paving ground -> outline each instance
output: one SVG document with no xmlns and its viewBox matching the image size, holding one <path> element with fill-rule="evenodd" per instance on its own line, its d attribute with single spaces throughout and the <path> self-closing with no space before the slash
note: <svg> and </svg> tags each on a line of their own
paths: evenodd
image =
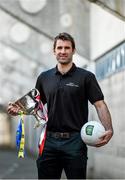
<svg viewBox="0 0 125 180">
<path fill-rule="evenodd" d="M 36 162 L 35 158 L 27 156 L 25 158 L 21 159 L 17 157 L 17 152 L 15 150 L 5 149 L 0 149 L 0 179 L 37 179 L 37 175 Z"/>
<path fill-rule="evenodd" d="M 5 179 L 38 179 L 37 176 L 36 159 L 36 158 L 30 155 L 26 154 L 25 158 L 21 159 L 17 157 L 17 152 L 18 151 L 7 148 L 0 148 L 0 180 Z M 62 179 L 65 179 L 65 175 L 63 171 L 62 175 Z"/>
</svg>

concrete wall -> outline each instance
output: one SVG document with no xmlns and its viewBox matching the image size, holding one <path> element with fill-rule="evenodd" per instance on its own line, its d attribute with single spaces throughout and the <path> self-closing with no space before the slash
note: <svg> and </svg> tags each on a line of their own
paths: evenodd
<svg viewBox="0 0 125 180">
<path fill-rule="evenodd" d="M 125 39 L 125 22 L 119 19 L 108 12 L 99 7 L 99 6 L 92 3 L 91 5 L 90 16 L 90 48 L 91 52 L 90 59 L 93 60 L 94 60 L 101 55 L 116 45 L 124 39 Z"/>
<path fill-rule="evenodd" d="M 99 82 L 105 96 L 105 100 L 108 106 L 111 113 L 114 130 L 114 135 L 110 142 L 106 145 L 104 147 L 98 148 L 89 148 L 90 155 L 89 158 L 88 176 L 95 178 L 100 178 L 100 179 L 104 178 L 119 179 L 125 179 L 125 150 L 125 129 L 124 125 L 125 109 L 125 100 L 124 96 L 125 88 L 125 70 L 122 71 L 117 73 Z M 93 110 L 92 109 L 90 113 L 91 115 L 89 116 L 96 120 L 97 118 L 96 112 Z"/>
<path fill-rule="evenodd" d="M 0 112 L 0 146 L 9 146 L 11 142 L 11 139 L 10 134 L 11 136 L 10 131 L 11 133 L 10 128 L 10 123 L 7 122 L 9 122 L 7 114 L 4 112 Z"/>
</svg>

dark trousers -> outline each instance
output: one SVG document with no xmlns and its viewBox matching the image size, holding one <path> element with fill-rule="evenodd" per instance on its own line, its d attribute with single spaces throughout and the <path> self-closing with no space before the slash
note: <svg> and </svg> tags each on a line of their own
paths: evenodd
<svg viewBox="0 0 125 180">
<path fill-rule="evenodd" d="M 79 133 L 74 133 L 68 138 L 60 138 L 50 137 L 48 134 L 47 136 L 43 152 L 41 156 L 39 156 L 37 160 L 38 176 L 39 179 L 60 179 L 61 177 L 62 171 L 64 168 L 65 172 L 65 173 L 68 179 L 86 179 L 86 175 L 87 157 L 87 150 L 86 146 L 82 141 Z"/>
</svg>

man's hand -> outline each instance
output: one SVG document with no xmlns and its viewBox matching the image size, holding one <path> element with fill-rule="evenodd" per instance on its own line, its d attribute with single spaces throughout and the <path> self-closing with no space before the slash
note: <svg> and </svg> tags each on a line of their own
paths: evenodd
<svg viewBox="0 0 125 180">
<path fill-rule="evenodd" d="M 20 110 L 21 110 L 19 106 L 17 104 L 13 103 L 10 102 L 7 109 L 8 113 L 9 114 L 13 116 L 17 116 Z"/>
<path fill-rule="evenodd" d="M 99 139 L 99 140 L 95 145 L 95 147 L 99 147 L 103 146 L 108 143 L 111 138 L 113 135 L 113 131 L 111 130 L 107 130 L 104 135 L 102 135 Z"/>
<path fill-rule="evenodd" d="M 104 135 L 100 137 L 99 141 L 97 142 L 95 146 L 98 147 L 103 146 L 108 143 L 111 138 L 113 135 L 113 130 L 111 116 L 108 108 L 105 102 L 103 101 L 105 100 L 99 100 L 101 101 L 96 101 L 94 104 L 97 111 L 98 116 L 100 120 L 106 131 Z"/>
</svg>

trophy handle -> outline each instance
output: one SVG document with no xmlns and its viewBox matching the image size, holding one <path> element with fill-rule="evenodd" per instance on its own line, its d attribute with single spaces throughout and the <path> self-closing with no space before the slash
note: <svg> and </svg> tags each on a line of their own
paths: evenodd
<svg viewBox="0 0 125 180">
<path fill-rule="evenodd" d="M 36 108 L 38 104 L 37 97 L 41 95 L 40 94 L 39 92 L 35 87 L 34 89 L 30 89 L 32 90 L 30 91 L 15 102 L 15 104 L 19 106 L 21 111 L 25 114 L 29 115 L 27 114 L 32 114 L 32 113 L 34 109 L 35 108 Z"/>
<path fill-rule="evenodd" d="M 39 91 L 35 88 L 34 89 L 30 89 L 32 90 L 30 91 L 15 102 L 14 104 L 18 105 L 20 109 L 19 111 L 22 111 L 23 114 L 28 115 L 33 115 L 35 117 L 36 121 L 35 127 L 37 127 L 41 125 L 44 126 L 47 122 L 48 120 L 47 111 L 42 102 L 40 99 L 40 95 Z"/>
</svg>

